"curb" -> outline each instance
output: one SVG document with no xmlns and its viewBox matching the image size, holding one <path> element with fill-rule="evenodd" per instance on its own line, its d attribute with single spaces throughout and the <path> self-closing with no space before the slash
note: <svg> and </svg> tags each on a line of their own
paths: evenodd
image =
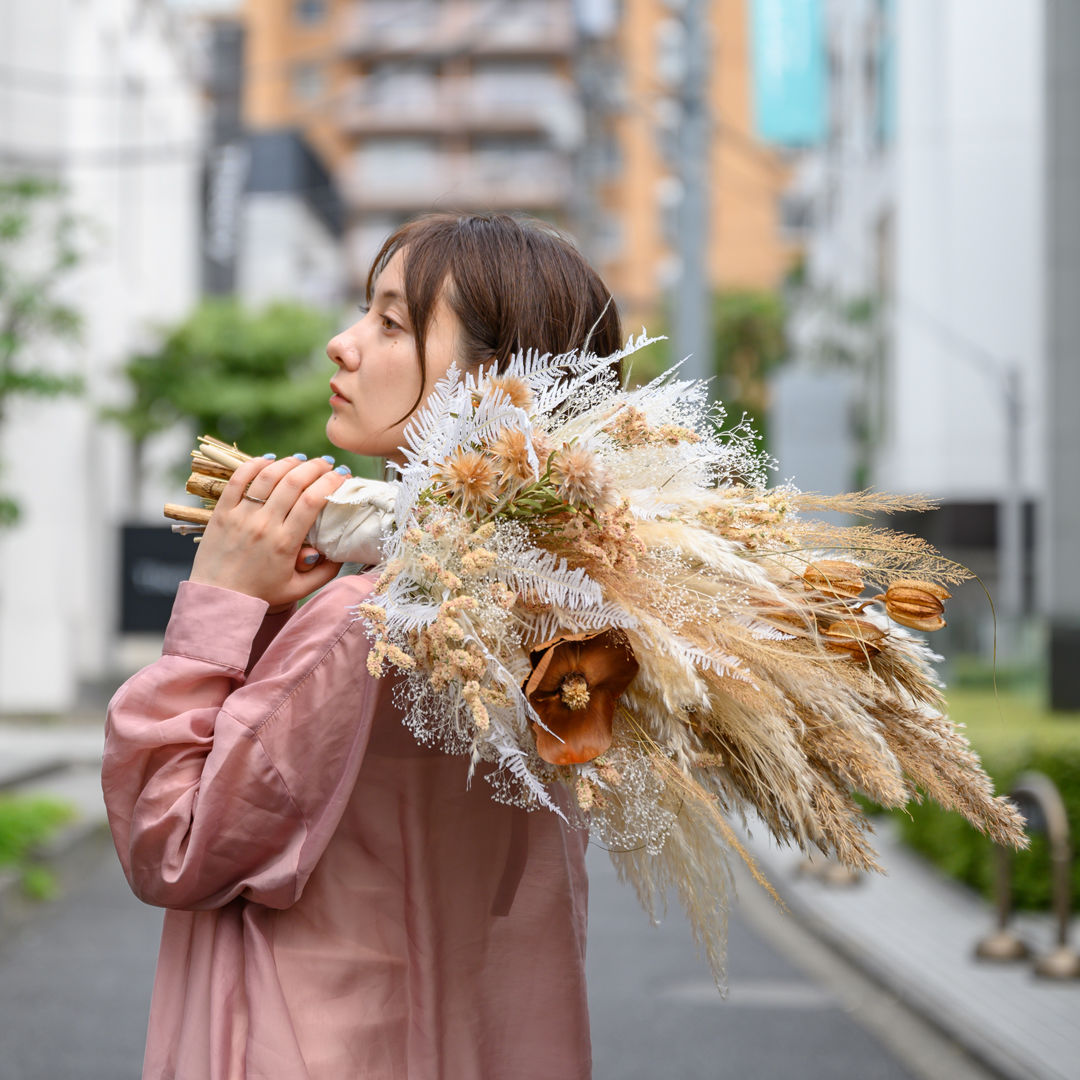
<svg viewBox="0 0 1080 1080">
<path fill-rule="evenodd" d="M 786 890 L 771 876 L 771 881 L 791 914 L 808 933 L 836 952 L 878 986 L 892 993 L 903 1005 L 944 1036 L 951 1040 L 982 1067 L 1005 1080 L 1032 1080 L 1031 1064 L 1018 1059 L 1005 1048 L 992 1042 L 985 1031 L 977 1031 L 951 1014 L 910 984 L 908 980 L 845 934 L 842 928 L 811 910 L 808 904 L 791 890 Z"/>
<path fill-rule="evenodd" d="M 72 764 L 71 758 L 58 756 L 26 765 L 18 769 L 0 775 L 0 793 L 8 793 L 23 785 L 67 770 Z"/>
</svg>

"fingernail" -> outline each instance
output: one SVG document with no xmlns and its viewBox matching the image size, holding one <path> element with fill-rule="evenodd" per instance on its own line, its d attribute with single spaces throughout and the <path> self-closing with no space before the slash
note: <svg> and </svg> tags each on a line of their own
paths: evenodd
<svg viewBox="0 0 1080 1080">
<path fill-rule="evenodd" d="M 346 465 L 341 465 L 336 467 L 333 471 L 336 473 L 347 476 L 351 474 L 351 469 Z"/>
<path fill-rule="evenodd" d="M 328 464 L 333 465 L 335 464 L 335 458 L 330 455 L 323 455 L 322 460 L 326 461 Z"/>
<path fill-rule="evenodd" d="M 293 453 L 291 456 L 295 459 L 302 462 L 308 460 L 307 455 L 302 453 Z"/>
<path fill-rule="evenodd" d="M 261 456 L 265 459 L 270 460 L 275 460 L 277 455 L 274 453 L 266 453 Z"/>
<path fill-rule="evenodd" d="M 319 561 L 320 555 L 317 553 L 312 553 L 304 557 L 303 562 L 308 565 L 313 565 Z"/>
</svg>

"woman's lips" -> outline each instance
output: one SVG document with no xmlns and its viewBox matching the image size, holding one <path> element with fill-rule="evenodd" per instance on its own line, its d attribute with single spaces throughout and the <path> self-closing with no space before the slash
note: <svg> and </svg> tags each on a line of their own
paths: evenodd
<svg viewBox="0 0 1080 1080">
<path fill-rule="evenodd" d="M 347 403 L 351 400 L 345 395 L 341 391 L 332 381 L 330 387 L 332 394 L 330 401 L 332 403 Z"/>
</svg>

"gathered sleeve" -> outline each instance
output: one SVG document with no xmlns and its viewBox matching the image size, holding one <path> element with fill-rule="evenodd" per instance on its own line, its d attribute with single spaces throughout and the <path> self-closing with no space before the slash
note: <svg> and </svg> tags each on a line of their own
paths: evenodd
<svg viewBox="0 0 1080 1080">
<path fill-rule="evenodd" d="M 191 909 L 219 907 L 240 896 L 280 909 L 295 903 L 342 816 L 361 765 L 375 712 L 379 684 L 366 671 L 368 636 L 351 609 L 371 593 L 371 576 L 337 578 L 295 613 L 269 617 L 264 601 L 224 589 L 184 581 L 180 586 L 160 659 L 136 674 L 119 689 L 109 706 L 102 783 L 114 843 L 132 890 L 145 902 L 166 907 Z"/>
</svg>

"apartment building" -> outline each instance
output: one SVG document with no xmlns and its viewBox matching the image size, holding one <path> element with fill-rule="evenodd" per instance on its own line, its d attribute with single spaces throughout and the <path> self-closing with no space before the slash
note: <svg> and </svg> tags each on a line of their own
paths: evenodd
<svg viewBox="0 0 1080 1080">
<path fill-rule="evenodd" d="M 253 128 L 298 124 L 332 168 L 350 210 L 349 257 L 358 280 L 380 241 L 397 224 L 420 211 L 442 206 L 524 210 L 565 221 L 572 196 L 573 155 L 579 141 L 580 113 L 573 82 L 574 12 L 570 0 L 526 0 L 511 4 L 463 0 L 366 0 L 303 0 L 293 3 L 248 5 L 247 121 Z"/>
<path fill-rule="evenodd" d="M 679 195 L 674 133 L 678 123 L 679 5 L 663 0 L 363 0 L 249 0 L 245 13 L 247 36 L 246 122 L 255 129 L 299 126 L 334 172 L 349 208 L 348 245 L 355 286 L 378 243 L 399 221 L 436 207 L 523 210 L 549 218 L 575 231 L 619 298 L 630 322 L 651 317 L 677 276 L 673 226 Z M 708 97 L 715 121 L 711 146 L 710 275 L 715 285 L 772 287 L 790 261 L 791 249 L 778 224 L 777 203 L 788 177 L 784 161 L 752 136 L 747 0 L 713 0 L 709 32 L 711 63 Z"/>
</svg>

